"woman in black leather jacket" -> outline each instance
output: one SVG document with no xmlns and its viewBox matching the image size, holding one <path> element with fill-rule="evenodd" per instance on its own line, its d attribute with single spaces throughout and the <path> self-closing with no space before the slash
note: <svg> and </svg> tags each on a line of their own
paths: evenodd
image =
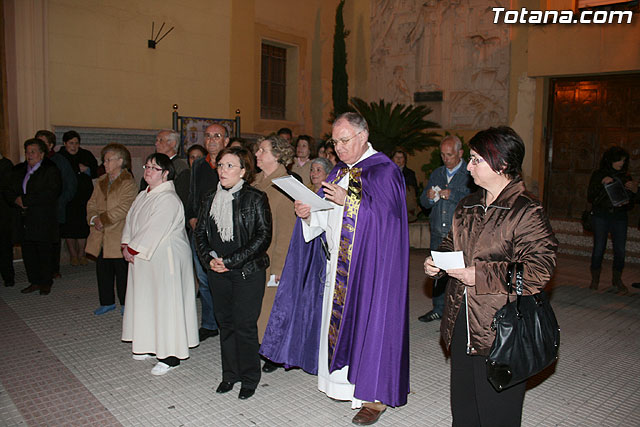
<svg viewBox="0 0 640 427">
<path fill-rule="evenodd" d="M 592 222 L 594 237 L 594 242 L 591 260 L 591 273 L 592 279 L 590 288 L 596 290 L 599 284 L 602 260 L 606 247 L 608 234 L 611 234 L 614 255 L 612 270 L 612 286 L 618 293 L 625 294 L 629 292 L 621 278 L 625 260 L 625 251 L 627 235 L 628 211 L 632 208 L 637 186 L 628 173 L 629 153 L 620 147 L 615 146 L 610 148 L 603 154 L 599 169 L 593 172 L 588 189 L 588 200 L 592 205 Z M 626 192 L 626 202 L 622 201 L 614 206 L 604 186 L 616 182 L 624 189 L 621 193 Z"/>
<path fill-rule="evenodd" d="M 266 252 L 272 239 L 272 218 L 267 196 L 261 191 L 250 186 L 256 173 L 252 154 L 243 148 L 231 147 L 221 150 L 216 158 L 219 181 L 217 188 L 206 196 L 201 207 L 195 232 L 198 254 L 204 266 L 209 266 L 208 277 L 220 334 L 223 376 L 216 393 L 225 393 L 231 390 L 236 382 L 241 382 L 239 399 L 247 399 L 253 395 L 261 377 L 257 325 L 264 293 L 266 269 L 269 265 L 269 259 Z"/>
</svg>

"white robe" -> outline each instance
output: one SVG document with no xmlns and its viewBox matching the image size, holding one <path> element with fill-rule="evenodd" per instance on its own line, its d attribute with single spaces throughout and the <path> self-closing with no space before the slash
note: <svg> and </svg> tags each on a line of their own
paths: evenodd
<svg viewBox="0 0 640 427">
<path fill-rule="evenodd" d="M 192 254 L 185 230 L 183 205 L 175 191 L 173 180 L 159 185 L 151 191 L 143 190 L 137 197 L 128 212 L 121 242 L 128 244 L 131 249 L 138 251 L 133 264 L 129 264 L 122 337 L 122 341 L 132 341 L 132 351 L 137 354 L 150 353 L 161 359 L 172 356 L 182 359 L 189 358 L 189 348 L 199 344 Z"/>
<path fill-rule="evenodd" d="M 318 389 L 333 399 L 351 401 L 353 409 L 361 408 L 363 401 L 354 397 L 355 385 L 350 383 L 347 378 L 348 374 L 348 366 L 330 373 L 328 365 L 328 333 L 330 324 L 337 267 L 340 237 L 341 233 L 344 207 L 332 203 L 335 207 L 330 210 L 312 212 L 309 224 L 303 221 L 303 235 L 307 243 L 325 231 L 331 260 L 327 261 L 326 273 L 325 290 L 323 297 L 323 306 L 321 327 L 318 366 Z M 377 152 L 369 143 L 369 148 L 356 163 L 369 157 Z M 337 184 L 347 190 L 349 177 L 348 173 Z"/>
</svg>

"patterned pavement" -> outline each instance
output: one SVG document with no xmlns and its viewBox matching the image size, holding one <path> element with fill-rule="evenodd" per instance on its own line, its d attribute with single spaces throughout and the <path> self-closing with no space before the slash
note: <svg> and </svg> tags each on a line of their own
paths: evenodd
<svg viewBox="0 0 640 427">
<path fill-rule="evenodd" d="M 354 414 L 348 403 L 334 402 L 316 389 L 316 378 L 299 370 L 279 371 L 264 375 L 255 396 L 246 401 L 239 401 L 236 391 L 219 396 L 214 391 L 221 378 L 218 338 L 211 338 L 202 343 L 180 367 L 161 377 L 149 375 L 154 361 L 133 361 L 129 344 L 120 341 L 121 319 L 119 309 L 98 317 L 92 313 L 98 304 L 94 265 L 74 267 L 63 266 L 63 277 L 55 282 L 50 295 L 22 294 L 18 291 L 27 285 L 21 262 L 15 264 L 18 271 L 16 287 L 0 289 L 0 425 L 201 426 L 347 426 Z M 640 299 L 635 289 L 630 296 L 621 296 L 605 291 L 595 292 L 588 290 L 588 259 L 561 254 L 551 289 L 552 302 L 562 330 L 560 358 L 557 364 L 530 381 L 524 407 L 522 426 L 640 426 Z M 422 272 L 423 250 L 412 250 L 410 278 L 411 390 L 408 405 L 390 409 L 379 419 L 378 426 L 447 426 L 451 424 L 449 408 L 449 367 L 439 342 L 439 324 L 416 321 L 430 306 Z M 640 279 L 640 266 L 628 265 L 624 277 L 627 283 Z M 609 273 L 610 263 L 603 272 L 603 282 L 608 282 Z"/>
</svg>

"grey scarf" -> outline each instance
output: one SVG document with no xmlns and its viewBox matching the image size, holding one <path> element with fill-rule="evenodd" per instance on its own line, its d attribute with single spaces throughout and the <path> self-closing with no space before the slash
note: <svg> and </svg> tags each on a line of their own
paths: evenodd
<svg viewBox="0 0 640 427">
<path fill-rule="evenodd" d="M 226 191 L 218 182 L 217 190 L 212 203 L 210 211 L 210 217 L 214 219 L 220 236 L 223 242 L 233 241 L 233 215 L 232 208 L 233 194 L 239 191 L 242 187 L 244 183 L 243 178 L 230 189 Z"/>
</svg>

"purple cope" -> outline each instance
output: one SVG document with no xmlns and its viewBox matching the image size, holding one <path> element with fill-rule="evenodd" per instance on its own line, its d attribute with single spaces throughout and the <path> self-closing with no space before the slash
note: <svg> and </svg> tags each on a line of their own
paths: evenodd
<svg viewBox="0 0 640 427">
<path fill-rule="evenodd" d="M 356 179 L 361 187 L 360 201 L 353 239 L 342 317 L 329 367 L 332 372 L 349 365 L 348 380 L 355 385 L 354 397 L 366 401 L 379 401 L 390 406 L 406 405 L 409 388 L 408 294 L 409 241 L 404 178 L 399 168 L 385 154 L 377 153 L 352 166 L 361 170 Z M 324 233 L 307 244 L 304 240 L 301 223 L 299 219 L 295 227 L 274 304 L 260 350 L 261 354 L 274 362 L 299 367 L 312 374 L 317 374 L 319 345 L 326 263 L 322 245 Z M 331 182 L 348 166 L 340 161 L 326 179 Z M 343 227 L 347 213 L 345 208 Z"/>
</svg>

